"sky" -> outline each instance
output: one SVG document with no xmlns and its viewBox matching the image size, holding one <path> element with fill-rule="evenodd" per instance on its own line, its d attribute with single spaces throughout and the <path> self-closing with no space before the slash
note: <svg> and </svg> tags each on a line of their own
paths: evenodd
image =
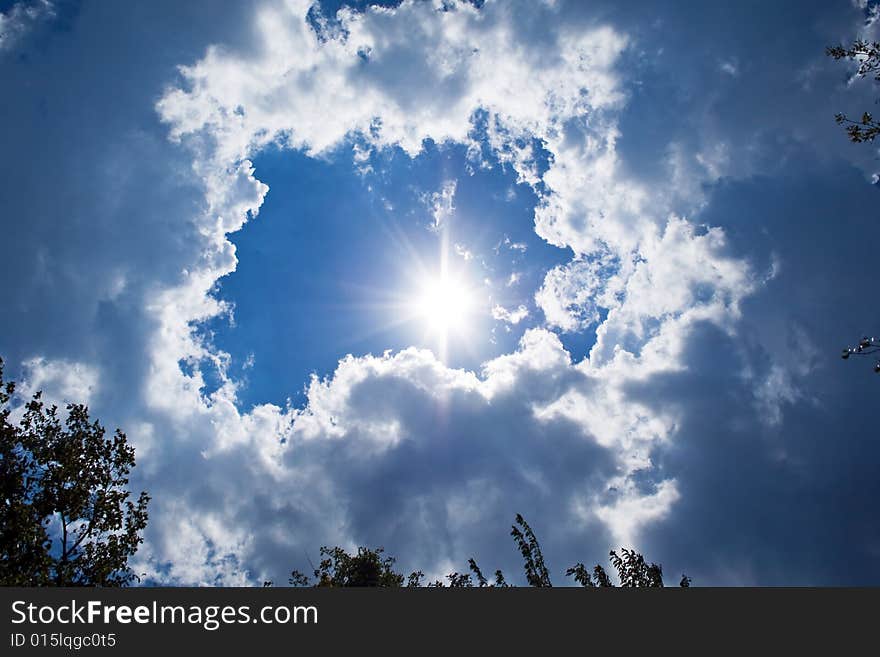
<svg viewBox="0 0 880 657">
<path fill-rule="evenodd" d="M 880 456 L 875 421 L 879 380 L 869 359 L 840 360 L 841 349 L 880 327 L 874 299 L 879 163 L 877 145 L 849 143 L 834 114 L 860 115 L 877 103 L 876 81 L 855 77 L 855 64 L 826 57 L 825 46 L 878 36 L 880 9 L 866 1 L 701 3 L 429 0 L 380 3 L 283 0 L 217 4 L 206 0 L 139 3 L 8 0 L 0 3 L 0 282 L 0 355 L 22 401 L 37 389 L 55 403 L 84 402 L 104 425 L 123 428 L 137 452 L 132 488 L 152 494 L 144 543 L 131 565 L 149 584 L 253 585 L 311 569 L 321 545 L 384 547 L 404 571 L 422 569 L 431 580 L 466 568 L 468 559 L 525 583 L 509 525 L 520 512 L 536 531 L 556 585 L 575 562 L 607 564 L 608 550 L 632 546 L 663 567 L 668 584 L 687 572 L 695 585 L 880 585 Z"/>
</svg>

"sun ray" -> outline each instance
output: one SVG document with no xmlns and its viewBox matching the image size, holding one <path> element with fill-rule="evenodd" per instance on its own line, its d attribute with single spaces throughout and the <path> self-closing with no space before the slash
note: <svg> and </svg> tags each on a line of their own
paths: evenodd
<svg viewBox="0 0 880 657">
<path fill-rule="evenodd" d="M 403 229 L 392 222 L 384 223 L 380 227 L 387 237 L 390 248 L 388 253 L 396 254 L 395 261 L 396 276 L 388 285 L 366 284 L 361 281 L 346 281 L 342 284 L 359 302 L 343 304 L 346 311 L 356 310 L 371 315 L 373 320 L 363 322 L 355 335 L 348 336 L 355 344 L 377 335 L 392 333 L 410 333 L 414 344 L 432 349 L 441 361 L 448 362 L 452 351 L 473 357 L 473 341 L 476 325 L 480 323 L 482 310 L 489 311 L 488 296 L 484 285 L 478 284 L 468 270 L 468 265 L 450 257 L 451 249 L 450 227 L 448 223 L 434 229 L 437 240 L 433 257 L 428 256 L 424 248 L 414 243 Z"/>
</svg>

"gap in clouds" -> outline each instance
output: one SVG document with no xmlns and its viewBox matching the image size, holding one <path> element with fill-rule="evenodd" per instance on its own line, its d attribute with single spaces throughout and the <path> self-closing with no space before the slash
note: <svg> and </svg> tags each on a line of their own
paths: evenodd
<svg viewBox="0 0 880 657">
<path fill-rule="evenodd" d="M 395 322 L 393 304 L 417 279 L 416 261 L 430 271 L 436 267 L 441 243 L 439 231 L 433 228 L 432 195 L 453 182 L 452 209 L 441 219 L 448 232 L 450 264 L 467 271 L 469 280 L 487 293 L 487 303 L 472 315 L 468 335 L 455 341 L 448 357 L 448 365 L 478 371 L 482 362 L 514 350 L 525 329 L 543 324 L 543 315 L 533 299 L 548 270 L 571 259 L 571 251 L 550 245 L 535 234 L 533 213 L 537 198 L 529 185 L 517 183 L 517 174 L 486 152 L 477 163 L 466 146 L 425 144 L 425 150 L 415 158 L 396 148 L 371 153 L 368 160 L 352 163 L 353 143 L 347 142 L 325 158 L 311 158 L 300 152 L 271 147 L 254 157 L 255 175 L 270 188 L 258 217 L 230 236 L 239 261 L 235 271 L 218 281 L 216 296 L 234 307 L 233 314 L 214 318 L 201 327 L 216 348 L 231 355 L 229 374 L 242 383 L 236 400 L 242 410 L 268 401 L 282 406 L 289 397 L 296 407 L 305 402 L 304 389 L 312 372 L 322 377 L 332 373 L 340 358 L 416 346 L 436 350 L 435 340 L 427 334 L 422 321 Z M 594 326 L 585 331 L 562 334 L 565 348 L 579 361 L 595 342 Z M 512 311 L 525 306 L 529 314 L 515 323 L 491 317 L 490 310 L 497 305 Z M 206 394 L 222 386 L 222 379 L 205 366 Z"/>
</svg>

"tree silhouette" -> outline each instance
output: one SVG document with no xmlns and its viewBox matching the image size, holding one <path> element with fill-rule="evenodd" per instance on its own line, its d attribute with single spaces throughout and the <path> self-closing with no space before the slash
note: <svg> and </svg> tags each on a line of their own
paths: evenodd
<svg viewBox="0 0 880 657">
<path fill-rule="evenodd" d="M 317 587 L 401 587 L 404 582 L 404 576 L 393 571 L 395 557 L 383 556 L 384 548 L 371 549 L 359 547 L 356 554 L 350 555 L 341 547 L 331 548 L 324 546 L 319 549 L 322 557 L 318 567 L 313 571 Z M 296 586 L 307 586 L 310 580 L 301 572 L 293 570 L 289 579 L 289 583 Z M 421 573 L 416 572 L 410 575 L 408 580 L 411 586 L 417 586 Z"/>
<path fill-rule="evenodd" d="M 611 563 L 617 571 L 621 587 L 663 587 L 662 569 L 659 565 L 652 563 L 648 565 L 643 556 L 633 550 L 622 548 L 620 556 L 613 550 L 609 552 Z M 599 565 L 595 565 L 592 574 L 581 562 L 566 570 L 566 576 L 574 576 L 575 581 L 585 587 L 613 587 L 614 585 L 605 570 Z M 689 586 L 690 579 L 683 575 L 681 586 Z"/>
<path fill-rule="evenodd" d="M 847 47 L 840 45 L 826 48 L 826 54 L 837 60 L 845 59 L 858 62 L 859 66 L 856 75 L 861 78 L 873 73 L 875 81 L 880 81 L 880 43 L 857 40 Z M 844 125 L 849 138 L 854 142 L 872 142 L 880 133 L 880 123 L 869 112 L 864 112 L 859 119 L 852 119 L 843 113 L 836 114 L 835 118 L 838 124 Z"/>
<path fill-rule="evenodd" d="M 360 546 L 356 554 L 349 554 L 342 548 L 321 547 L 321 554 L 324 558 L 314 572 L 315 582 L 301 572 L 294 569 L 289 579 L 290 584 L 296 586 L 367 586 L 400 587 L 420 587 L 424 574 L 421 570 L 413 572 L 406 578 L 392 569 L 396 559 L 383 555 L 383 548 L 370 549 Z M 539 543 L 532 529 L 521 515 L 517 514 L 510 532 L 523 558 L 526 581 L 532 587 L 553 587 Z M 632 549 L 622 548 L 619 555 L 614 549 L 609 553 L 611 562 L 616 571 L 622 587 L 664 587 L 661 565 L 646 562 L 641 554 Z M 486 578 L 473 557 L 468 562 L 470 573 L 453 572 L 446 576 L 447 582 L 436 580 L 425 585 L 434 588 L 502 588 L 509 587 L 501 570 L 496 570 L 493 583 Z M 583 563 L 578 563 L 565 571 L 565 576 L 571 576 L 583 587 L 602 588 L 615 586 L 607 572 L 598 564 L 590 571 Z M 679 586 L 690 587 L 691 579 L 683 574 Z"/>
<path fill-rule="evenodd" d="M 535 587 L 552 587 L 550 579 L 539 544 L 531 528 L 521 515 L 517 514 L 515 518 L 516 524 L 512 526 L 511 533 L 523 557 L 526 576 L 529 585 Z"/>
<path fill-rule="evenodd" d="M 149 496 L 143 491 L 135 502 L 129 501 L 128 476 L 135 464 L 134 451 L 121 431 L 108 438 L 99 422 L 90 420 L 87 407 L 81 404 L 67 404 L 67 417 L 62 422 L 56 406 L 45 406 L 38 391 L 25 406 L 23 417 L 17 426 L 10 423 L 15 384 L 3 381 L 3 364 L 0 358 L 0 584 L 24 586 L 125 586 L 136 578 L 127 563 L 142 541 L 140 534 L 146 525 Z"/>
</svg>

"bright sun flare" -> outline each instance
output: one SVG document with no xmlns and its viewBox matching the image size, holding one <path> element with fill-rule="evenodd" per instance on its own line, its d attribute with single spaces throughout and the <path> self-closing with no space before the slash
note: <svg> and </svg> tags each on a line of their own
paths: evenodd
<svg viewBox="0 0 880 657">
<path fill-rule="evenodd" d="M 468 325 L 469 316 L 473 310 L 474 302 L 474 296 L 469 287 L 460 280 L 448 275 L 441 275 L 435 278 L 430 278 L 423 281 L 414 304 L 416 313 L 425 323 L 429 331 L 445 336 L 448 332 L 463 333 Z"/>
</svg>

